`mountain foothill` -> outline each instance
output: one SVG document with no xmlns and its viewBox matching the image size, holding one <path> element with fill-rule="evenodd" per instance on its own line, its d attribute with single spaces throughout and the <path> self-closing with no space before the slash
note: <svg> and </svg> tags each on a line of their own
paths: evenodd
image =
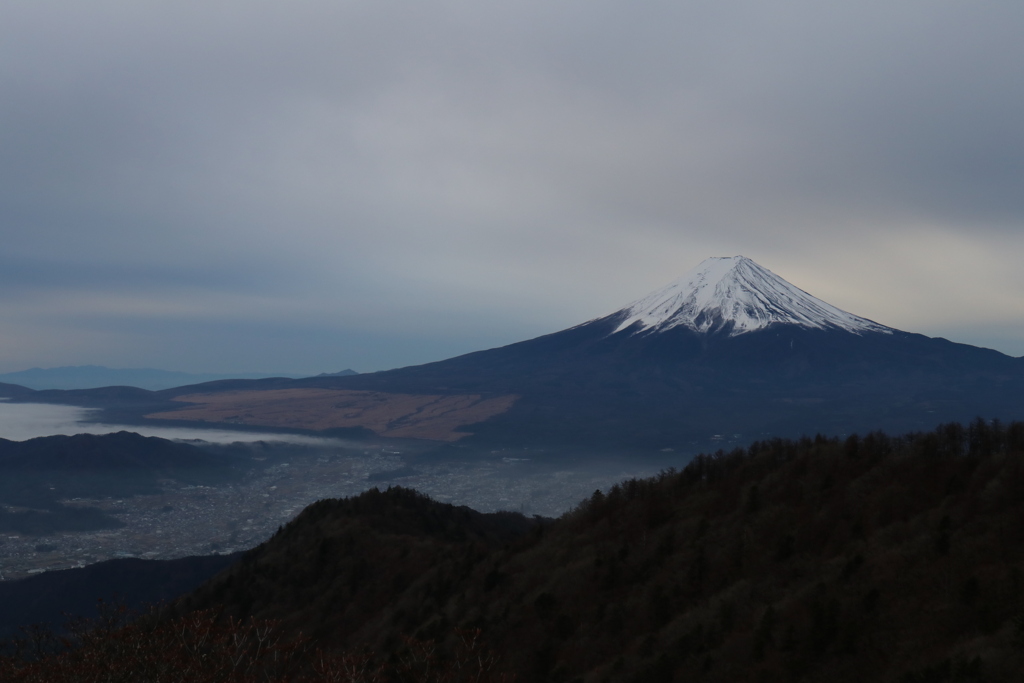
<svg viewBox="0 0 1024 683">
<path fill-rule="evenodd" d="M 231 454 L 231 449 L 198 446 L 123 431 L 104 435 L 83 434 L 40 437 L 19 442 L 0 438 L 0 530 L 32 535 L 115 528 L 123 524 L 95 506 L 66 504 L 73 499 L 119 497 L 160 492 L 161 479 L 173 479 L 184 484 L 222 484 L 239 476 L 247 463 Z"/>
</svg>

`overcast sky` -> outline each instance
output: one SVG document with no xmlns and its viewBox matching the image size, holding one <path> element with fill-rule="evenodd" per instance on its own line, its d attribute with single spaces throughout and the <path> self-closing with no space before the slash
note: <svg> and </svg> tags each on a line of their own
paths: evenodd
<svg viewBox="0 0 1024 683">
<path fill-rule="evenodd" d="M 0 11 L 0 371 L 82 364 L 213 372 L 375 370 L 430 361 L 552 332 L 616 310 L 683 274 L 708 256 L 744 255 L 835 306 L 890 326 L 1024 354 L 1024 3 L 944 1 L 793 2 L 541 0 L 492 1 L 64 1 L 11 0 Z"/>
</svg>

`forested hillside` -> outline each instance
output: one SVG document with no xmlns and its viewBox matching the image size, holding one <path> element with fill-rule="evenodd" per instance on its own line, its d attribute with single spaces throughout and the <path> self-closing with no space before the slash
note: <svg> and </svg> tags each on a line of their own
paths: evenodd
<svg viewBox="0 0 1024 683">
<path fill-rule="evenodd" d="M 376 678 L 317 673 L 307 658 L 295 663 L 291 673 L 307 680 L 472 680 L 466 667 L 466 636 L 480 631 L 473 652 L 490 652 L 488 675 L 515 674 L 520 681 L 1016 681 L 1024 667 L 1024 423 L 1000 424 L 978 420 L 968 426 L 946 425 L 932 432 L 890 438 L 884 434 L 761 442 L 733 452 L 701 456 L 684 468 L 649 480 L 627 481 L 584 502 L 555 522 L 479 514 L 430 501 L 406 489 L 374 490 L 352 499 L 317 503 L 230 569 L 159 617 L 163 622 L 216 612 L 227 629 L 231 618 L 273 620 L 283 643 L 309 637 L 307 648 L 361 654 L 364 672 L 376 671 Z M 426 647 L 445 678 L 432 678 L 408 666 Z M 37 667 L 68 661 L 52 656 Z"/>
<path fill-rule="evenodd" d="M 195 484 L 218 484 L 238 478 L 244 470 L 245 460 L 230 456 L 229 449 L 212 449 L 123 431 L 109 434 L 54 435 L 19 441 L 0 439 L 0 531 L 15 531 L 29 536 L 71 531 L 86 531 L 124 526 L 122 522 L 96 507 L 78 505 L 68 506 L 63 501 L 79 498 L 116 497 L 155 493 L 161 490 L 160 479 L 169 479 Z M 5 506 L 27 509 L 8 510 Z"/>
</svg>

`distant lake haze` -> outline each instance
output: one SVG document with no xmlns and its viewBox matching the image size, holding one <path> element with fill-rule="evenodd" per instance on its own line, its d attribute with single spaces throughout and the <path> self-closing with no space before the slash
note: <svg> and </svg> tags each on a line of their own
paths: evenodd
<svg viewBox="0 0 1024 683">
<path fill-rule="evenodd" d="M 83 434 L 104 434 L 126 431 L 173 440 L 190 440 L 199 439 L 214 443 L 274 441 L 314 445 L 326 445 L 338 440 L 310 436 L 280 433 L 247 432 L 218 428 L 209 429 L 186 427 L 105 424 L 88 422 L 88 417 L 95 409 L 53 404 L 13 403 L 0 400 L 0 438 L 16 441 L 22 441 L 42 436 Z"/>
</svg>

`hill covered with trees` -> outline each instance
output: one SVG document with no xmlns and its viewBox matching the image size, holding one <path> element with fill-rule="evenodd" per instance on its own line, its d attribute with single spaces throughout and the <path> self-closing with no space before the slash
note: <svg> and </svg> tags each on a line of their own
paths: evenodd
<svg viewBox="0 0 1024 683">
<path fill-rule="evenodd" d="M 681 471 L 667 471 L 650 480 L 631 480 L 594 495 L 558 520 L 526 519 L 512 514 L 484 515 L 432 501 L 410 490 L 395 488 L 315 504 L 225 572 L 164 612 L 134 624 L 137 641 L 158 651 L 160 628 L 204 618 L 230 631 L 272 624 L 280 644 L 307 648 L 287 672 L 295 680 L 417 680 L 628 681 L 1017 681 L 1024 666 L 1024 424 L 976 421 L 967 426 L 947 424 L 931 432 L 892 437 L 883 434 L 759 442 L 745 449 L 698 457 Z M 70 677 L 30 678 L 28 673 L 88 655 L 88 646 L 28 664 L 7 659 L 9 680 L 102 680 Z M 313 666 L 331 655 L 334 668 Z M 413 665 L 430 660 L 433 674 Z M 286 674 L 264 668 L 270 681 Z"/>
<path fill-rule="evenodd" d="M 124 526 L 122 522 L 96 507 L 64 504 L 68 499 L 83 498 L 117 497 L 159 492 L 161 478 L 195 484 L 218 484 L 240 477 L 246 464 L 243 458 L 232 456 L 230 448 L 207 448 L 124 431 L 109 434 L 54 435 L 19 441 L 0 439 L 0 531 L 16 531 L 23 534 L 40 535 L 66 531 L 86 531 Z M 4 505 L 22 509 L 8 510 Z"/>
</svg>

